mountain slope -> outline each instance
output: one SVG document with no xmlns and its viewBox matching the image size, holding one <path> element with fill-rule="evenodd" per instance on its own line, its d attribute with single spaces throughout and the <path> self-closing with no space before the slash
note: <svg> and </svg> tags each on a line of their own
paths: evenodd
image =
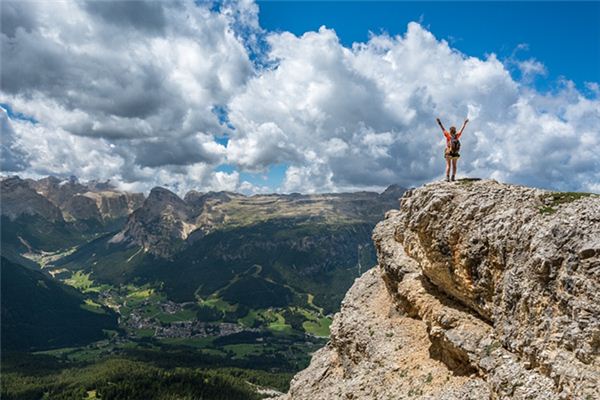
<svg viewBox="0 0 600 400">
<path fill-rule="evenodd" d="M 147 283 L 163 282 L 164 289 L 171 299 L 184 302 L 223 296 L 250 308 L 255 301 L 265 304 L 285 300 L 286 305 L 307 304 L 309 294 L 314 297 L 314 303 L 329 312 L 336 310 L 342 295 L 358 275 L 375 263 L 374 250 L 370 242 L 370 233 L 376 222 L 382 218 L 385 211 L 395 206 L 401 188 L 392 188 L 383 195 L 368 192 L 316 195 L 262 195 L 249 197 L 233 193 L 191 193 L 183 200 L 165 189 L 155 188 L 142 206 L 131 215 L 124 229 L 112 237 L 106 236 L 86 245 L 54 264 L 56 268 L 66 268 L 73 271 L 83 269 L 92 273 L 94 279 L 110 283 L 122 283 L 134 279 Z M 232 289 L 238 287 L 261 297 L 232 296 Z M 249 273 L 257 265 L 260 272 Z"/>
<path fill-rule="evenodd" d="M 80 239 L 81 233 L 69 226 L 64 219 L 59 208 L 43 196 L 30 187 L 26 182 L 17 177 L 4 178 L 0 183 L 1 216 L 2 242 L 3 248 L 9 247 L 12 253 L 21 254 L 34 250 L 47 251 L 54 251 L 71 246 L 81 241 Z"/>
<path fill-rule="evenodd" d="M 103 329 L 116 330 L 117 326 L 116 315 L 108 309 L 85 302 L 85 298 L 77 291 L 56 281 L 42 273 L 14 263 L 2 257 L 0 270 L 1 274 L 1 309 L 2 350 L 22 350 L 41 349 L 84 344 L 104 338 Z"/>
<path fill-rule="evenodd" d="M 556 193 L 487 181 L 464 181 L 455 184 L 436 183 L 405 193 L 399 211 L 390 211 L 373 232 L 379 266 L 365 273 L 348 292 L 332 325 L 330 342 L 313 356 L 310 366 L 293 379 L 289 393 L 282 399 L 320 399 L 343 398 L 370 399 L 407 398 L 438 399 L 594 399 L 600 397 L 600 361 L 598 356 L 600 344 L 600 196 L 575 193 Z"/>
</svg>

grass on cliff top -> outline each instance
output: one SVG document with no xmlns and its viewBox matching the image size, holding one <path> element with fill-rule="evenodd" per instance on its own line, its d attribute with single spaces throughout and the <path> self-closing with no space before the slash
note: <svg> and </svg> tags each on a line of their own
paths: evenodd
<svg viewBox="0 0 600 400">
<path fill-rule="evenodd" d="M 457 183 L 464 185 L 469 185 L 481 180 L 481 178 L 459 178 L 458 180 L 457 178 Z"/>
<path fill-rule="evenodd" d="M 539 208 L 540 213 L 545 214 L 552 214 L 557 211 L 555 207 L 556 207 L 562 204 L 566 204 L 578 200 L 582 198 L 588 197 L 593 195 L 592 193 L 580 192 L 553 192 L 542 196 L 541 200 L 544 202 L 544 206 Z"/>
</svg>

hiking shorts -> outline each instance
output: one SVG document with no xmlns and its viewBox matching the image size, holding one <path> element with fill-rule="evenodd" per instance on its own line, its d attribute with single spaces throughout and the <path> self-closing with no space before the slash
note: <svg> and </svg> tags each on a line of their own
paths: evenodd
<svg viewBox="0 0 600 400">
<path fill-rule="evenodd" d="M 460 154 L 458 152 L 454 152 L 446 150 L 444 154 L 446 159 L 455 160 L 460 158 Z"/>
</svg>

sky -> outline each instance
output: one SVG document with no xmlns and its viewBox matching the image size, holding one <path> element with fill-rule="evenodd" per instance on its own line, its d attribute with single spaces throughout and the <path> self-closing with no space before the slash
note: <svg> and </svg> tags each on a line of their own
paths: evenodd
<svg viewBox="0 0 600 400">
<path fill-rule="evenodd" d="M 159 184 L 182 195 L 189 190 L 231 190 L 249 194 L 265 192 L 330 192 L 383 189 L 393 183 L 411 187 L 443 178 L 445 143 L 434 119 L 439 116 L 447 127 L 471 119 L 463 137 L 458 176 L 487 178 L 555 190 L 600 191 L 600 2 L 259 2 L 73 1 L 33 2 L 1 1 L 0 94 L 0 167 L 3 175 L 78 177 L 82 180 L 110 180 L 123 189 L 146 192 Z"/>
</svg>

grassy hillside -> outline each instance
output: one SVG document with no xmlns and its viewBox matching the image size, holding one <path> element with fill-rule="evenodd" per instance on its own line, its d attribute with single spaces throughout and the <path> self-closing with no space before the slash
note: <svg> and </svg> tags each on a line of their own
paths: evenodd
<svg viewBox="0 0 600 400">
<path fill-rule="evenodd" d="M 337 310 L 342 297 L 359 272 L 359 261 L 363 271 L 375 264 L 375 255 L 370 241 L 371 225 L 367 223 L 333 223 L 281 218 L 246 226 L 217 230 L 196 240 L 185 250 L 170 260 L 161 259 L 143 252 L 139 247 L 109 243 L 110 235 L 96 240 L 55 263 L 56 268 L 90 271 L 95 280 L 115 285 L 130 281 L 160 285 L 171 300 L 180 302 L 193 301 L 217 296 L 249 308 L 273 306 L 305 305 L 309 294 L 313 296 L 313 303 L 328 313 Z"/>
</svg>

